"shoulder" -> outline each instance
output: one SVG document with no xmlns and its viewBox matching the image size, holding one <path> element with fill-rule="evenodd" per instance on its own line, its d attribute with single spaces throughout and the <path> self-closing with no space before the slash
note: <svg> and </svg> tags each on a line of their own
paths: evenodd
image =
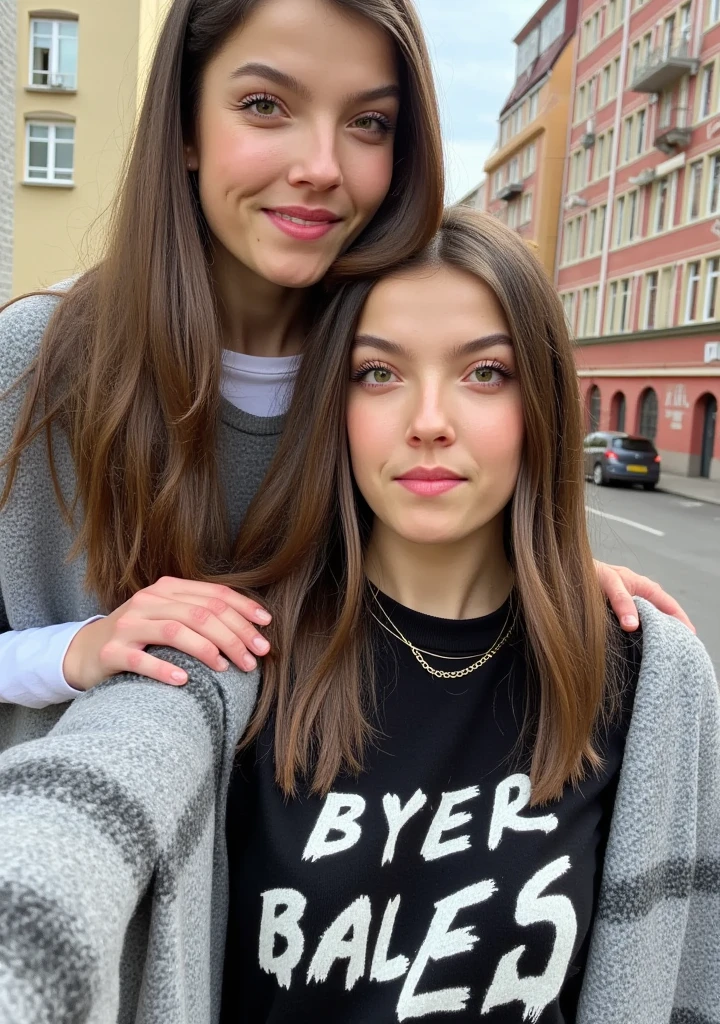
<svg viewBox="0 0 720 1024">
<path fill-rule="evenodd" d="M 30 295 L 8 305 L 0 314 L 0 393 L 9 388 L 28 367 L 37 354 L 42 339 L 50 320 L 62 297 L 62 293 L 67 293 L 75 282 L 74 278 L 53 286 L 47 293 Z"/>
<path fill-rule="evenodd" d="M 643 647 L 638 687 L 642 692 L 644 701 L 649 705 L 655 704 L 658 715 L 666 718 L 669 709 L 697 718 L 700 711 L 709 701 L 714 707 L 718 700 L 718 686 L 712 662 L 704 645 L 690 630 L 677 620 L 662 613 L 646 601 L 638 599 L 636 602 L 640 613 L 643 635 Z"/>
</svg>

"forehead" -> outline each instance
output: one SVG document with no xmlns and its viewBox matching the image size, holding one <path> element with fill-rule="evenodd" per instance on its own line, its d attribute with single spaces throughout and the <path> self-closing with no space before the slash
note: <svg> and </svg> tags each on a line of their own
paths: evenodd
<svg viewBox="0 0 720 1024">
<path fill-rule="evenodd" d="M 475 338 L 497 333 L 511 334 L 504 313 L 493 291 L 481 280 L 465 271 L 448 267 L 414 269 L 383 279 L 372 290 L 365 304 L 358 327 L 358 333 L 372 334 L 401 343 L 407 341 L 454 345 Z"/>
<path fill-rule="evenodd" d="M 369 75 L 383 74 L 392 82 L 396 77 L 396 53 L 390 36 L 380 25 L 353 11 L 345 9 L 331 0 L 262 0 L 253 7 L 248 18 L 230 35 L 216 58 L 216 64 L 225 65 L 237 61 L 273 59 L 284 71 L 290 63 L 293 73 L 321 74 L 326 88 L 331 88 L 337 80 L 337 70 L 343 71 L 340 80 L 343 84 L 349 76 L 360 74 L 365 81 Z"/>
</svg>

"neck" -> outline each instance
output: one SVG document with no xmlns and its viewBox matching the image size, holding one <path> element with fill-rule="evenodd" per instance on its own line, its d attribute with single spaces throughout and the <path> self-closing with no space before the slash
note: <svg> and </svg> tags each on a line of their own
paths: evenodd
<svg viewBox="0 0 720 1024">
<path fill-rule="evenodd" d="M 455 543 L 433 545 L 411 542 L 391 531 L 376 519 L 366 554 L 365 569 L 368 579 L 384 593 L 404 606 L 427 615 L 450 619 L 475 618 L 490 614 L 500 608 L 509 595 L 513 582 L 513 574 L 504 552 L 502 531 L 502 515 L 475 534 Z"/>
<path fill-rule="evenodd" d="M 306 331 L 306 290 L 281 287 L 261 277 L 240 263 L 217 242 L 213 246 L 211 269 L 214 288 L 217 299 L 223 347 L 229 350 L 250 355 L 270 357 L 295 355 L 301 351 Z"/>
</svg>

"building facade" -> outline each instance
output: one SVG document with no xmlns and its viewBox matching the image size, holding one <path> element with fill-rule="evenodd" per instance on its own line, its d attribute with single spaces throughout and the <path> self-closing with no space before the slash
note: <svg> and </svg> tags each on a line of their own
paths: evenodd
<svg viewBox="0 0 720 1024">
<path fill-rule="evenodd" d="M 720 396 L 720 0 L 581 0 L 565 178 L 560 253 L 556 281 L 577 346 L 577 363 L 586 405 L 588 429 L 625 429 L 654 439 L 667 471 L 720 479 L 720 431 L 716 424 Z"/>
<path fill-rule="evenodd" d="M 536 245 L 539 258 L 551 277 L 555 271 L 559 217 L 562 195 L 562 170 L 564 166 L 574 61 L 578 0 L 547 0 L 516 36 L 516 80 L 511 93 L 500 114 L 498 145 L 485 164 L 486 183 L 485 208 Z"/>
<path fill-rule="evenodd" d="M 11 296 L 12 288 L 13 238 L 13 210 L 15 186 L 14 149 L 15 145 L 15 119 L 14 115 L 16 51 L 16 21 L 15 0 L 0 0 L 0 304 Z"/>
<path fill-rule="evenodd" d="M 39 9 L 34 0 L 18 0 L 14 14 L 17 61 L 10 107 L 14 123 L 12 294 L 16 294 L 52 284 L 91 265 L 102 254 L 107 219 L 135 124 L 149 60 L 168 0 L 73 0 L 72 8 Z M 10 0 L 0 0 L 1 12 Z"/>
</svg>

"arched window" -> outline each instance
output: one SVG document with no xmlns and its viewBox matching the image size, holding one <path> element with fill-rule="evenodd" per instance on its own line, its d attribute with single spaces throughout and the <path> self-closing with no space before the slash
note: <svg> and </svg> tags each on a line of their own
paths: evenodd
<svg viewBox="0 0 720 1024">
<path fill-rule="evenodd" d="M 626 415 L 626 398 L 623 392 L 618 391 L 613 397 L 612 404 L 611 425 L 611 429 L 616 430 L 621 432 L 625 431 Z"/>
<path fill-rule="evenodd" d="M 639 433 L 643 436 L 648 438 L 654 442 L 657 433 L 658 411 L 658 400 L 656 392 L 653 388 L 647 388 L 641 396 L 639 423 Z"/>
<path fill-rule="evenodd" d="M 589 390 L 587 396 L 588 424 L 588 432 L 593 433 L 599 429 L 601 408 L 601 393 L 599 388 L 594 385 Z"/>
</svg>

